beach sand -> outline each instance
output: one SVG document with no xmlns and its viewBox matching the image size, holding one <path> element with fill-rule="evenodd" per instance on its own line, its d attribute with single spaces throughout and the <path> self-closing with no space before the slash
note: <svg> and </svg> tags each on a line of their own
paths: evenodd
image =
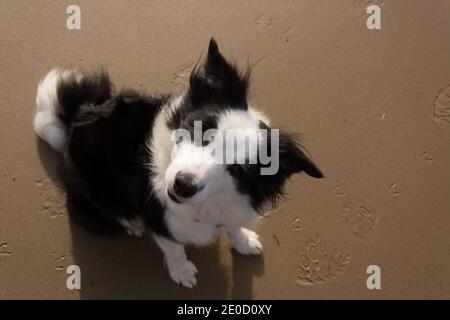
<svg viewBox="0 0 450 320">
<path fill-rule="evenodd" d="M 368 30 L 366 26 L 368 0 L 321 1 L 154 1 L 76 1 L 81 9 L 81 30 L 67 30 L 66 25 L 68 1 L 7 1 L 0 3 L 0 120 L 0 299 L 96 299 L 100 298 L 181 299 L 347 299 L 450 298 L 450 36 L 450 1 L 372 1 L 381 7 L 381 30 Z M 302 174 L 294 176 L 286 186 L 287 197 L 257 226 L 265 250 L 262 257 L 242 257 L 230 250 L 226 237 L 210 248 L 188 248 L 188 254 L 199 270 L 198 288 L 191 290 L 180 287 L 171 281 L 164 267 L 161 254 L 150 239 L 139 241 L 127 238 L 107 239 L 87 233 L 69 222 L 64 202 L 64 194 L 58 187 L 59 155 L 37 138 L 32 127 L 38 81 L 53 67 L 107 68 L 117 88 L 130 87 L 150 93 L 164 93 L 182 89 L 194 64 L 205 51 L 211 35 L 216 38 L 223 54 L 243 67 L 249 62 L 253 67 L 250 103 L 270 117 L 274 126 L 302 134 L 302 140 L 325 175 L 325 179 L 317 180 Z M 82 290 L 68 290 L 66 268 L 73 263 L 81 267 Z M 367 285 L 367 267 L 378 265 L 381 272 L 381 290 L 368 290 Z"/>
</svg>

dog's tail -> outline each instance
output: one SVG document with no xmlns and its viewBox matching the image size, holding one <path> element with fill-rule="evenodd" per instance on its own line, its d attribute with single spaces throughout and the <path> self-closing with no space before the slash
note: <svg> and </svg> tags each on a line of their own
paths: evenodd
<svg viewBox="0 0 450 320">
<path fill-rule="evenodd" d="M 112 86 L 108 74 L 104 71 L 91 74 L 85 74 L 75 70 L 70 70 L 52 69 L 41 81 L 38 86 L 36 100 L 37 107 L 34 122 L 34 128 L 39 137 L 46 141 L 51 147 L 58 151 L 63 152 L 68 132 L 70 127 L 82 105 L 89 104 L 98 105 L 111 98 L 112 90 Z"/>
</svg>

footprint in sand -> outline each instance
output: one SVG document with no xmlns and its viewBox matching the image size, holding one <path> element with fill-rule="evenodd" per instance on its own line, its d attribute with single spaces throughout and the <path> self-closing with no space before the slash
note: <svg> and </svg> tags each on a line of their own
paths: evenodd
<svg viewBox="0 0 450 320">
<path fill-rule="evenodd" d="M 53 219 L 63 216 L 66 209 L 65 206 L 64 196 L 62 192 L 47 179 L 36 179 L 36 185 L 39 190 L 39 194 L 43 199 L 43 203 L 41 207 L 41 211 L 47 216 Z"/>
<path fill-rule="evenodd" d="M 431 165 L 434 161 L 433 157 L 428 154 L 427 152 L 422 152 L 424 153 L 420 154 L 419 158 L 420 158 L 424 165 Z"/>
<path fill-rule="evenodd" d="M 365 238 L 374 230 L 378 220 L 377 216 L 373 212 L 367 205 L 361 203 L 353 202 L 348 202 L 345 206 L 343 211 L 339 219 L 350 226 L 353 234 L 360 238 Z"/>
<path fill-rule="evenodd" d="M 11 256 L 12 254 L 8 247 L 8 242 L 4 242 L 0 243 L 0 263 L 7 257 Z"/>
<path fill-rule="evenodd" d="M 253 22 L 257 25 L 261 27 L 271 27 L 273 23 L 274 19 L 270 16 L 268 14 L 264 14 L 260 16 Z"/>
<path fill-rule="evenodd" d="M 334 247 L 328 248 L 325 242 L 321 236 L 317 235 L 307 241 L 300 252 L 300 260 L 297 268 L 296 283 L 300 285 L 314 285 L 326 283 L 334 279 L 344 272 L 349 264 L 351 259 L 350 255 Z"/>
<path fill-rule="evenodd" d="M 66 258 L 65 254 L 57 254 L 54 252 L 51 253 L 51 258 L 54 262 L 55 268 L 55 270 L 60 271 L 65 270 Z"/>
<path fill-rule="evenodd" d="M 445 121 L 449 123 L 450 123 L 450 85 L 449 85 L 445 87 L 441 89 L 440 89 L 435 99 L 433 107 L 433 117 L 435 121 Z"/>
<path fill-rule="evenodd" d="M 292 227 L 294 232 L 298 232 L 303 230 L 303 228 L 301 224 L 300 219 L 301 218 L 297 217 L 292 221 Z"/>
<path fill-rule="evenodd" d="M 343 209 L 338 218 L 338 220 L 343 222 L 349 225 L 353 234 L 360 238 L 364 238 L 375 229 L 375 227 L 378 222 L 378 218 L 374 211 L 369 206 L 362 202 L 354 201 L 351 197 L 347 197 L 347 193 L 344 189 L 337 185 L 330 191 L 332 195 L 339 198 L 339 202 L 344 205 Z M 396 184 L 392 184 L 389 190 L 392 196 L 399 196 Z"/>
<path fill-rule="evenodd" d="M 397 184 L 393 183 L 390 186 L 389 191 L 392 197 L 398 197 L 400 195 L 398 191 L 398 187 Z"/>
<path fill-rule="evenodd" d="M 285 42 L 287 43 L 293 40 L 298 37 L 298 36 L 295 31 L 292 27 L 287 27 L 289 28 L 285 29 L 281 35 L 281 39 Z"/>
</svg>

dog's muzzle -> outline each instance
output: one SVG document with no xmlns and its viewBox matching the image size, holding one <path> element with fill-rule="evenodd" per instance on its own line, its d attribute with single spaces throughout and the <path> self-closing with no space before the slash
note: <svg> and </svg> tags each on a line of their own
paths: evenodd
<svg viewBox="0 0 450 320">
<path fill-rule="evenodd" d="M 167 190 L 167 193 L 170 199 L 176 203 L 180 204 L 182 202 L 169 190 Z"/>
<path fill-rule="evenodd" d="M 172 187 L 167 190 L 168 195 L 170 199 L 177 203 L 181 203 L 183 199 L 187 199 L 192 197 L 201 190 L 204 188 L 197 184 L 195 176 L 189 173 L 182 172 L 180 171 L 175 175 L 175 179 Z"/>
</svg>

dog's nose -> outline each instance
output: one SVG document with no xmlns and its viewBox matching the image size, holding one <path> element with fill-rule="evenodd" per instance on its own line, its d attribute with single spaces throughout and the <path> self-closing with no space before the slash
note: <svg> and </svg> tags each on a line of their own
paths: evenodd
<svg viewBox="0 0 450 320">
<path fill-rule="evenodd" d="M 193 175 L 188 173 L 178 172 L 175 177 L 174 183 L 173 186 L 174 193 L 178 196 L 185 198 L 188 198 L 193 196 L 198 190 L 198 189 L 194 181 L 194 177 Z"/>
</svg>

